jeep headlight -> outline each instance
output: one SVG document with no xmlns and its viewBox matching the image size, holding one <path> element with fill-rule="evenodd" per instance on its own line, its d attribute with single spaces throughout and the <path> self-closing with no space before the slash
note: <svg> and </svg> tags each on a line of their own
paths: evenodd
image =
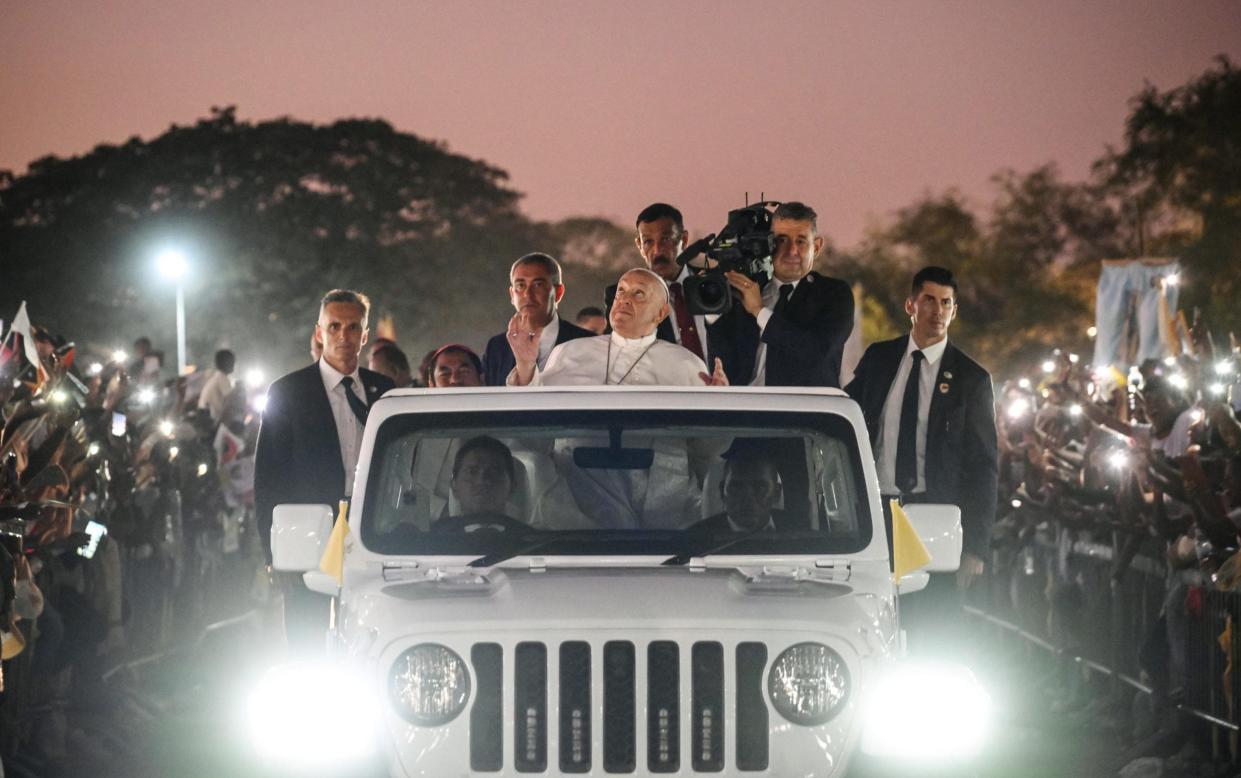
<svg viewBox="0 0 1241 778">
<path fill-rule="evenodd" d="M 773 705 L 784 718 L 795 724 L 810 726 L 822 724 L 837 714 L 849 697 L 850 681 L 848 670 L 842 657 L 829 647 L 818 643 L 805 642 L 791 646 L 780 654 L 771 666 L 768 677 L 768 692 Z"/>
<path fill-rule="evenodd" d="M 453 720 L 464 708 L 470 694 L 470 681 L 466 665 L 456 653 L 443 645 L 427 643 L 418 645 L 402 653 L 394 663 L 389 674 L 388 684 L 389 696 L 395 708 L 409 722 L 422 726 L 440 726 Z"/>
</svg>

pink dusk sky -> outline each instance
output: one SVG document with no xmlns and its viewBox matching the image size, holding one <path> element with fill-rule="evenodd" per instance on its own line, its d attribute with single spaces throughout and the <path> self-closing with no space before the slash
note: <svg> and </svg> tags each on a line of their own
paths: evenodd
<svg viewBox="0 0 1241 778">
<path fill-rule="evenodd" d="M 0 0 L 0 167 L 23 173 L 30 161 L 48 154 L 71 156 L 136 135 L 147 139 L 207 115 L 211 106 L 236 105 L 241 119 L 261 120 L 284 116 L 321 123 L 344 117 L 375 117 L 506 169 L 533 219 L 599 214 L 627 224 L 644 205 L 659 199 L 679 205 L 694 233 L 714 232 L 745 195 L 804 200 L 819 209 L 821 228 L 842 248 L 855 244 L 868 226 L 923 194 L 956 186 L 981 207 L 993 197 L 988 178 L 1005 166 L 1024 171 L 1053 160 L 1068 179 L 1083 179 L 1106 145 L 1121 143 L 1128 100 L 1148 81 L 1165 90 L 1209 68 L 1218 53 L 1241 59 L 1241 1 L 1163 1 L 795 2 L 353 2 Z"/>
</svg>

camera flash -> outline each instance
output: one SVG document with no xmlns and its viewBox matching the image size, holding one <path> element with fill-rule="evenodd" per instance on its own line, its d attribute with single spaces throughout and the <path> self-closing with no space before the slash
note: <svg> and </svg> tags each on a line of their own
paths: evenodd
<svg viewBox="0 0 1241 778">
<path fill-rule="evenodd" d="M 1178 389 L 1184 390 L 1188 388 L 1189 382 L 1185 375 L 1181 373 L 1176 373 L 1169 375 L 1168 382 Z"/>
<path fill-rule="evenodd" d="M 97 375 L 101 373 L 103 369 L 103 365 L 98 362 L 94 362 L 89 365 L 88 370 L 88 374 L 92 376 Z"/>
<path fill-rule="evenodd" d="M 1031 381 L 1027 378 L 1022 377 L 1018 382 L 1018 386 L 1022 389 L 1027 390 L 1031 388 Z"/>
<path fill-rule="evenodd" d="M 1215 368 L 1215 372 L 1219 375 L 1227 375 L 1232 373 L 1234 369 L 1234 365 L 1232 359 L 1225 359 L 1216 363 Z"/>
<path fill-rule="evenodd" d="M 1214 383 L 1210 385 L 1209 390 L 1212 395 L 1220 396 L 1224 394 L 1226 389 L 1225 385 L 1221 383 Z"/>
<path fill-rule="evenodd" d="M 1077 417 L 1081 415 L 1083 411 L 1082 405 L 1078 404 L 1072 404 L 1069 408 L 1069 412 L 1072 417 Z"/>
<path fill-rule="evenodd" d="M 1118 469 L 1126 467 L 1129 463 L 1129 458 L 1127 452 L 1118 450 L 1110 454 L 1108 458 L 1108 464 L 1112 467 Z"/>
<path fill-rule="evenodd" d="M 1173 287 L 1178 286 L 1180 281 L 1180 277 L 1179 273 L 1173 273 L 1165 276 L 1165 281 L 1168 285 Z"/>
<path fill-rule="evenodd" d="M 264 372 L 258 368 L 250 368 L 245 375 L 245 383 L 250 386 L 258 386 L 264 381 Z"/>
<path fill-rule="evenodd" d="M 1069 356 L 1069 359 L 1072 364 L 1077 364 L 1079 361 L 1079 355 L 1071 353 Z"/>
<path fill-rule="evenodd" d="M 172 421 L 166 419 L 160 422 L 159 427 L 160 432 L 165 436 L 172 437 L 175 431 L 175 427 Z"/>
<path fill-rule="evenodd" d="M 1052 360 L 1047 360 L 1042 363 L 1042 369 L 1044 373 L 1050 373 L 1054 372 L 1055 368 L 1055 362 Z"/>
<path fill-rule="evenodd" d="M 122 364 L 127 361 L 128 357 L 127 353 L 122 350 L 117 350 L 113 352 L 112 357 L 113 362 L 120 364 Z"/>
<path fill-rule="evenodd" d="M 1017 398 L 1009 404 L 1007 411 L 1008 418 L 1016 420 L 1024 416 L 1030 409 L 1030 404 L 1028 400 L 1024 398 Z"/>
</svg>

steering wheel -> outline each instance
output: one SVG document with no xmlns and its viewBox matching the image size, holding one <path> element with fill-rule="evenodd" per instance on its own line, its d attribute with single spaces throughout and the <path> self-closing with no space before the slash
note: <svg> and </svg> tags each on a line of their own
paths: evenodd
<svg viewBox="0 0 1241 778">
<path fill-rule="evenodd" d="M 487 512 L 462 516 L 450 516 L 437 520 L 431 528 L 432 531 L 459 534 L 471 534 L 476 532 L 493 533 L 508 533 L 529 530 L 529 526 L 506 515 L 498 513 Z"/>
</svg>

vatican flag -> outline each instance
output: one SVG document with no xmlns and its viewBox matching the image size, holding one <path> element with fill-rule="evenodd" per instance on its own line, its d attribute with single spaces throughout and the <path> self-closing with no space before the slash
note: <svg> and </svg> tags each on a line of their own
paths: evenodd
<svg viewBox="0 0 1241 778">
<path fill-rule="evenodd" d="M 343 500 L 339 504 L 339 512 L 320 561 L 320 570 L 335 579 L 338 585 L 343 585 L 343 567 L 345 548 L 345 542 L 350 530 L 347 519 L 348 502 Z"/>
<path fill-rule="evenodd" d="M 931 561 L 931 557 L 898 500 L 890 500 L 892 519 L 892 534 L 894 579 L 898 582 L 905 575 L 926 565 Z"/>
</svg>

